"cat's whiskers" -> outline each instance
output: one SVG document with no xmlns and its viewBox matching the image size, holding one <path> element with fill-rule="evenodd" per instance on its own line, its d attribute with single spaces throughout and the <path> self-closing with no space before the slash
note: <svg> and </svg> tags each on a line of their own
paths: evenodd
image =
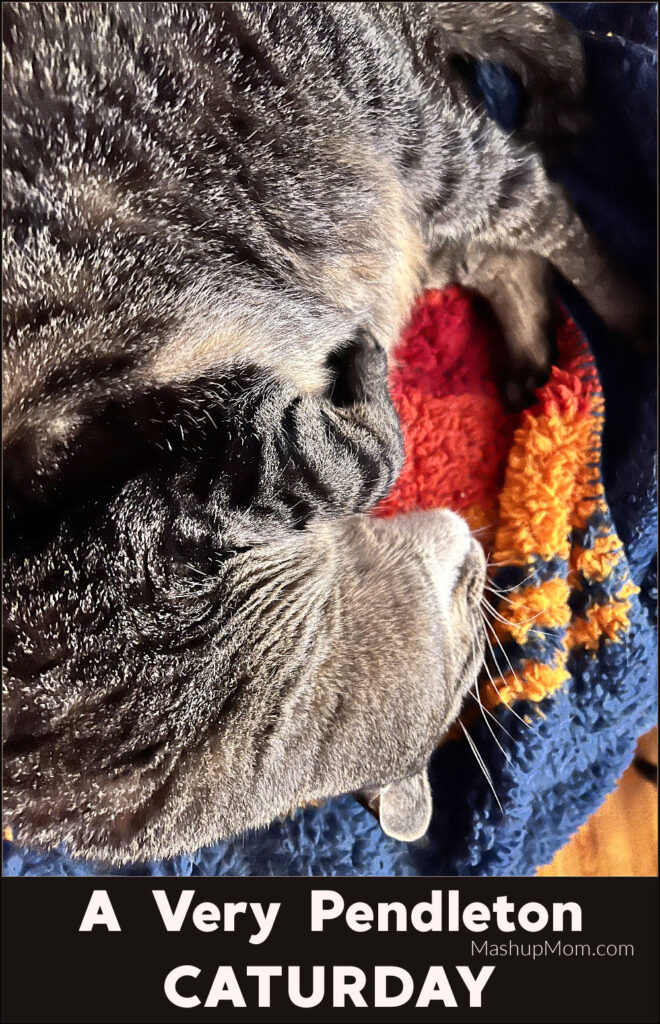
<svg viewBox="0 0 660 1024">
<path fill-rule="evenodd" d="M 486 603 L 494 618 L 506 625 L 510 628 L 514 626 L 527 624 L 540 616 L 541 612 L 534 616 L 519 622 L 512 621 L 502 618 L 501 614 L 495 612 L 491 605 L 484 598 L 484 603 Z M 530 631 L 538 635 L 553 638 L 557 635 L 534 626 Z M 518 607 L 525 609 L 525 605 L 519 605 L 500 595 L 496 595 L 502 600 L 506 601 L 515 608 Z"/>
<path fill-rule="evenodd" d="M 494 618 L 510 628 L 513 624 L 517 626 L 527 624 L 536 620 L 543 612 L 542 610 L 531 616 L 529 618 L 512 623 L 503 616 L 497 610 L 488 600 L 485 596 L 482 596 L 482 604 L 486 606 Z"/>
<path fill-rule="evenodd" d="M 516 741 L 512 735 L 500 721 L 481 700 L 476 697 L 474 692 L 471 689 L 468 694 L 472 700 L 481 705 L 485 714 L 515 743 Z M 479 684 L 475 683 L 475 687 Z"/>
<path fill-rule="evenodd" d="M 536 569 L 518 583 L 508 587 L 500 587 L 494 580 L 489 579 L 487 584 L 501 594 L 520 589 L 524 584 L 538 575 L 538 569 Z M 502 565 L 506 563 L 488 563 L 487 569 L 492 565 L 500 564 Z"/>
<path fill-rule="evenodd" d="M 459 724 L 467 740 L 471 750 L 483 774 L 487 781 L 502 814 L 505 814 L 493 782 L 492 777 L 473 739 L 459 718 Z"/>
<path fill-rule="evenodd" d="M 482 717 L 496 744 L 507 761 L 511 764 L 511 759 L 508 753 L 506 752 L 497 738 L 486 716 L 486 710 L 480 697 L 478 685 L 478 668 L 473 687 L 474 696 L 479 706 Z M 472 627 L 471 636 L 471 643 L 475 666 L 479 665 L 478 646 L 476 646 L 479 639 L 478 632 L 479 623 L 475 616 L 471 616 L 471 623 Z M 497 723 L 497 718 L 491 716 Z M 481 664 L 483 664 L 483 655 L 481 659 Z"/>
<path fill-rule="evenodd" d="M 512 707 L 510 703 L 503 698 L 500 690 L 497 686 L 494 680 L 487 661 L 484 659 L 484 666 L 492 686 L 502 704 L 527 728 L 533 732 L 537 731 Z M 485 636 L 491 655 L 494 666 L 501 675 L 501 670 L 497 661 L 493 647 L 486 630 Z M 509 661 L 509 665 L 514 676 L 520 686 L 520 681 Z M 488 627 L 490 625 L 484 617 L 484 621 Z"/>
</svg>

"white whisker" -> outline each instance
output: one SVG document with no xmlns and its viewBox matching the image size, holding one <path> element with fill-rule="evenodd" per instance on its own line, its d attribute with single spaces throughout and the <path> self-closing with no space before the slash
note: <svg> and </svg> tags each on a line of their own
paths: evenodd
<svg viewBox="0 0 660 1024">
<path fill-rule="evenodd" d="M 481 602 L 486 604 L 494 619 L 507 626 L 511 631 L 518 626 L 526 624 L 533 621 L 538 618 L 541 612 L 525 620 L 518 622 L 507 619 L 500 614 L 494 611 L 489 602 L 484 598 Z M 543 630 L 537 627 L 532 627 L 530 631 L 539 635 L 551 638 L 556 638 L 557 634 Z M 506 597 L 501 600 L 508 600 Z M 514 604 L 513 601 L 508 603 Z"/>
<path fill-rule="evenodd" d="M 488 600 L 484 595 L 482 598 L 482 602 L 489 610 L 496 619 L 509 627 L 514 627 L 527 624 L 534 621 L 543 613 L 542 610 L 526 619 L 515 622 L 508 620 L 501 615 Z"/>
<path fill-rule="evenodd" d="M 500 700 L 509 711 L 527 728 L 534 732 L 536 731 L 530 724 L 523 719 L 511 705 L 508 701 L 504 700 L 499 689 L 495 683 L 487 663 L 485 660 L 484 666 L 489 677 L 491 683 Z M 497 661 L 493 647 L 487 632 L 486 633 L 486 639 L 495 668 L 501 675 L 501 671 Z M 520 681 L 509 660 L 509 666 L 520 687 Z M 487 626 L 491 624 L 486 622 Z"/>
<path fill-rule="evenodd" d="M 511 591 L 516 590 L 523 586 L 527 581 L 534 578 L 538 573 L 538 569 L 535 570 L 518 583 L 512 586 L 504 588 L 499 586 L 494 580 L 490 579 L 489 582 L 499 593 L 507 593 Z"/>
<path fill-rule="evenodd" d="M 485 709 L 479 696 L 478 689 L 475 683 L 474 695 L 480 709 L 484 721 L 488 729 L 496 744 L 507 761 L 508 763 L 512 764 L 510 756 L 498 740 L 486 716 Z"/>
<path fill-rule="evenodd" d="M 474 741 L 459 718 L 459 723 L 474 755 L 476 760 L 486 779 L 500 809 L 503 815 L 503 807 L 497 795 L 491 775 L 483 759 L 478 750 Z"/>
<path fill-rule="evenodd" d="M 509 755 L 497 738 L 486 716 L 486 711 L 480 697 L 478 687 L 478 681 L 476 678 L 473 686 L 474 696 L 479 707 L 484 721 L 496 744 L 507 761 L 511 764 L 511 759 Z M 475 648 L 475 641 L 477 638 L 477 631 L 478 621 L 472 616 L 471 620 L 473 628 L 471 641 L 473 654 L 475 658 L 475 663 L 477 660 L 477 648 Z"/>
</svg>

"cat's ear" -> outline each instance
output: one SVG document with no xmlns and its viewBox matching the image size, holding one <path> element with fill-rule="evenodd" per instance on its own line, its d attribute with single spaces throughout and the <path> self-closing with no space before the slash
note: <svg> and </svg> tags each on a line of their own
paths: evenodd
<svg viewBox="0 0 660 1024">
<path fill-rule="evenodd" d="M 421 838 L 426 832 L 430 823 L 432 812 L 432 799 L 427 770 L 425 767 L 422 771 L 397 782 L 375 789 L 364 789 L 357 794 L 359 800 L 378 817 L 383 831 L 391 837 L 402 841 L 411 842 Z"/>
</svg>

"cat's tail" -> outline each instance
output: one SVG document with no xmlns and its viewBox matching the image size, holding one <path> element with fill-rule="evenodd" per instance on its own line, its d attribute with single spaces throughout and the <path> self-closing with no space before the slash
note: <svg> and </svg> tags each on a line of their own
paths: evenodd
<svg viewBox="0 0 660 1024">
<path fill-rule="evenodd" d="M 585 82 L 584 53 L 580 39 L 574 28 L 546 4 L 505 2 L 474 3 L 448 2 L 433 4 L 434 20 L 438 30 L 438 41 L 445 57 L 501 63 L 518 77 L 525 90 L 525 105 L 520 133 L 545 148 L 579 131 L 586 121 L 583 100 Z"/>
</svg>

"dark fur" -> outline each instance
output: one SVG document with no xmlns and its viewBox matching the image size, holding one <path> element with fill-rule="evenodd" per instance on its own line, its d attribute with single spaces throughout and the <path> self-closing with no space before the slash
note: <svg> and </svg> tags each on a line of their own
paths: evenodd
<svg viewBox="0 0 660 1024">
<path fill-rule="evenodd" d="M 545 366 L 543 261 L 550 258 L 614 324 L 629 313 L 614 305 L 611 272 L 527 141 L 572 124 L 582 83 L 581 47 L 569 27 L 541 4 L 174 4 L 8 4 L 4 11 L 4 274 L 5 688 L 5 810 L 21 842 L 49 845 L 65 839 L 75 854 L 113 859 L 168 855 L 265 822 L 301 802 L 363 787 L 378 794 L 385 828 L 405 839 L 421 834 L 428 823 L 428 785 L 416 780 L 476 673 L 480 644 L 471 620 L 483 580 L 483 558 L 458 519 L 441 512 L 385 523 L 360 518 L 388 491 L 402 463 L 400 432 L 386 387 L 386 358 L 421 287 L 455 278 L 482 289 L 503 318 L 518 361 L 536 370 Z M 523 136 L 511 140 L 476 107 L 458 65 L 466 59 L 500 59 L 520 75 L 531 96 Z M 506 267 L 513 252 L 533 308 L 507 298 Z"/>
</svg>

